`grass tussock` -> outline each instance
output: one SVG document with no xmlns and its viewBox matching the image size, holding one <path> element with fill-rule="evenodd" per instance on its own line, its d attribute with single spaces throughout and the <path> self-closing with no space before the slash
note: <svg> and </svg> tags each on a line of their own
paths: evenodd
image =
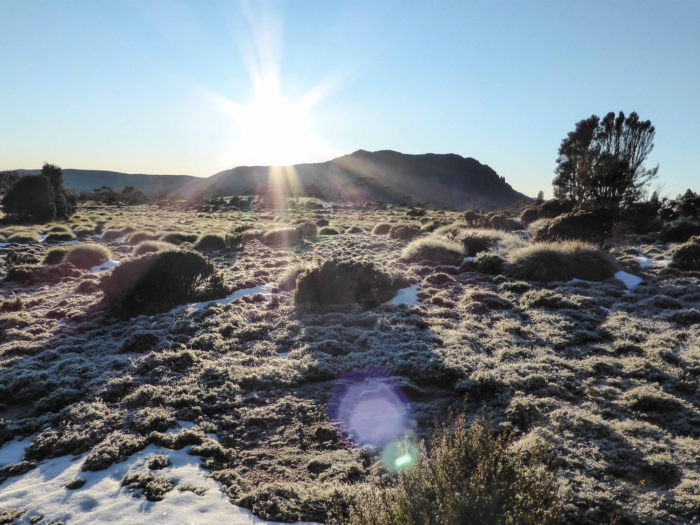
<svg viewBox="0 0 700 525">
<path fill-rule="evenodd" d="M 143 241 L 139 243 L 133 248 L 132 253 L 135 257 L 146 253 L 150 253 L 160 251 L 172 250 L 178 248 L 173 244 L 166 242 L 151 240 Z"/>
<path fill-rule="evenodd" d="M 616 270 L 616 263 L 607 251 L 586 243 L 575 241 L 566 241 L 562 242 L 538 243 L 516 250 L 508 255 L 508 275 L 520 279 L 545 282 L 558 281 L 568 281 L 575 278 L 591 281 L 602 281 L 613 275 Z"/>
<path fill-rule="evenodd" d="M 61 247 L 57 247 L 49 250 L 46 254 L 43 261 L 43 265 L 54 265 L 59 264 L 64 261 L 65 258 L 69 251 L 69 249 Z"/>
<path fill-rule="evenodd" d="M 158 238 L 158 235 L 153 232 L 147 231 L 138 231 L 127 235 L 125 241 L 129 244 L 133 245 L 137 245 L 145 241 L 154 240 Z"/>
<path fill-rule="evenodd" d="M 200 236 L 195 244 L 194 248 L 199 251 L 214 251 L 234 249 L 239 245 L 241 239 L 239 235 L 219 233 L 211 233 L 207 234 L 204 234 Z"/>
<path fill-rule="evenodd" d="M 384 235 L 388 234 L 391 229 L 391 224 L 387 223 L 378 223 L 372 228 L 371 233 L 377 235 Z"/>
<path fill-rule="evenodd" d="M 226 293 L 221 275 L 214 270 L 214 266 L 203 255 L 193 252 L 171 250 L 145 254 L 122 263 L 110 273 L 102 277 L 100 285 L 105 294 L 104 300 L 116 315 L 132 316 L 138 314 L 163 312 L 176 305 L 194 301 L 224 297 Z"/>
<path fill-rule="evenodd" d="M 442 264 L 459 265 L 463 259 L 463 252 L 462 247 L 459 243 L 435 236 L 415 240 L 408 244 L 401 254 L 401 259 L 406 261 L 417 262 L 426 262 L 434 264 Z"/>
<path fill-rule="evenodd" d="M 297 244 L 301 239 L 301 235 L 300 231 L 294 228 L 280 228 L 268 231 L 262 236 L 262 242 L 268 245 L 275 246 L 291 246 Z"/>
<path fill-rule="evenodd" d="M 500 245 L 509 250 L 522 246 L 523 242 L 515 235 L 504 231 L 487 229 L 465 229 L 458 232 L 455 236 L 455 240 L 462 243 L 465 253 L 470 256 L 475 256 L 482 252 L 487 251 Z"/>
<path fill-rule="evenodd" d="M 27 231 L 21 232 L 14 233 L 7 238 L 6 242 L 10 243 L 23 244 L 36 243 L 40 242 L 39 236 L 36 232 L 32 231 Z"/>
<path fill-rule="evenodd" d="M 421 227 L 416 225 L 410 224 L 400 224 L 392 227 L 389 232 L 389 236 L 393 239 L 406 240 L 412 239 L 421 233 Z"/>
<path fill-rule="evenodd" d="M 375 306 L 387 301 L 395 295 L 397 286 L 394 279 L 371 263 L 332 260 L 324 262 L 322 265 L 306 270 L 296 277 L 295 304 L 313 308 L 326 305 L 355 303 L 367 307 Z"/>
<path fill-rule="evenodd" d="M 197 234 L 191 234 L 180 232 L 169 232 L 161 235 L 159 239 L 160 241 L 169 243 L 179 245 L 186 243 L 196 243 L 199 237 Z"/>
<path fill-rule="evenodd" d="M 78 268 L 84 269 L 88 269 L 104 263 L 110 259 L 111 254 L 108 248 L 99 244 L 93 243 L 86 243 L 73 246 L 68 252 L 65 257 L 65 261 L 72 264 Z"/>
<path fill-rule="evenodd" d="M 43 242 L 49 243 L 53 242 L 72 241 L 77 239 L 76 235 L 71 232 L 52 232 L 47 234 Z"/>
<path fill-rule="evenodd" d="M 673 251 L 671 266 L 681 269 L 688 270 L 700 270 L 700 236 L 695 236 Z"/>
<path fill-rule="evenodd" d="M 512 434 L 493 434 L 484 418 L 478 418 L 467 428 L 465 416 L 458 416 L 451 425 L 435 431 L 413 468 L 402 472 L 394 485 L 376 487 L 365 494 L 351 507 L 348 525 L 390 525 L 459 524 L 463 525 L 492 523 L 515 524 L 541 524 L 554 523 L 563 513 L 559 502 L 557 472 L 547 457 L 547 450 L 543 445 L 528 451 L 515 448 Z"/>
<path fill-rule="evenodd" d="M 326 226 L 318 229 L 318 235 L 321 236 L 333 235 L 337 235 L 341 233 L 337 227 L 335 227 Z"/>
</svg>

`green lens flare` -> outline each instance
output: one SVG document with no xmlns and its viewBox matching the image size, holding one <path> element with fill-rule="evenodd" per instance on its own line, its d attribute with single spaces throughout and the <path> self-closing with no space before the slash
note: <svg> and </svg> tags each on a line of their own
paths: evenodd
<svg viewBox="0 0 700 525">
<path fill-rule="evenodd" d="M 410 436 L 405 436 L 399 441 L 393 441 L 388 444 L 382 452 L 382 461 L 389 471 L 396 473 L 410 469 L 415 463 L 419 455 L 419 450 L 412 440 Z"/>
<path fill-rule="evenodd" d="M 412 456 L 408 454 L 403 455 L 398 457 L 394 462 L 395 466 L 397 470 L 402 470 L 408 468 L 412 464 L 414 460 Z"/>
</svg>

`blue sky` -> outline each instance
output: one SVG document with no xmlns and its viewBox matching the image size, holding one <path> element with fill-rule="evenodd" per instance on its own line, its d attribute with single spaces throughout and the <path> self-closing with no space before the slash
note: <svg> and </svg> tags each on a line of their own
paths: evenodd
<svg viewBox="0 0 700 525">
<path fill-rule="evenodd" d="M 700 2 L 690 1 L 390 2 L 271 2 L 45 1 L 5 0 L 0 2 L 0 169 L 38 168 L 45 160 L 66 167 L 148 173 L 180 173 L 206 176 L 239 164 L 316 161 L 357 150 L 392 149 L 410 153 L 459 153 L 490 165 L 519 190 L 531 195 L 542 189 L 550 196 L 557 146 L 578 120 L 610 111 L 636 111 L 656 126 L 655 148 L 647 164 L 660 164 L 658 183 L 669 196 L 700 185 Z"/>
</svg>

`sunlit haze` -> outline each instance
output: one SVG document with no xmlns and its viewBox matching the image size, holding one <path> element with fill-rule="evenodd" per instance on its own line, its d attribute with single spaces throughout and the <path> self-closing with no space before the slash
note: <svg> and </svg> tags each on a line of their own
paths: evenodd
<svg viewBox="0 0 700 525">
<path fill-rule="evenodd" d="M 533 196 L 541 189 L 549 196 L 558 145 L 577 120 L 614 111 L 637 112 L 656 126 L 655 146 L 647 164 L 660 166 L 658 181 L 664 194 L 673 195 L 693 186 L 700 175 L 700 106 L 696 89 L 700 82 L 700 3 L 689 1 L 669 2 L 229 2 L 114 1 L 31 2 L 8 0 L 0 3 L 0 112 L 0 169 L 38 168 L 46 161 L 73 168 L 204 176 L 240 165 L 278 165 L 322 161 L 357 150 L 391 149 L 407 153 L 457 153 L 490 165 L 517 190 Z"/>
</svg>

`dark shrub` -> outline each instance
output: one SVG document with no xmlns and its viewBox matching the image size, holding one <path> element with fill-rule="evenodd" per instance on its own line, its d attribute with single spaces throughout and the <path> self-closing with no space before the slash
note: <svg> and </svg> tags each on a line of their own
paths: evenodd
<svg viewBox="0 0 700 525">
<path fill-rule="evenodd" d="M 377 268 L 372 263 L 356 262 L 344 262 L 332 260 L 324 263 L 319 267 L 308 269 L 299 274 L 296 280 L 295 299 L 296 304 L 313 307 L 335 304 L 357 303 L 365 307 L 371 307 L 386 302 L 395 295 L 397 287 L 394 281 L 389 275 Z"/>
<path fill-rule="evenodd" d="M 621 210 L 620 215 L 621 219 L 627 223 L 631 224 L 632 228 L 635 233 L 646 233 L 652 231 L 658 231 L 661 224 L 658 213 L 660 206 L 659 201 L 648 201 L 644 202 L 631 203 L 627 205 Z"/>
<path fill-rule="evenodd" d="M 684 242 L 696 235 L 700 235 L 700 222 L 694 220 L 687 219 L 683 220 L 677 220 L 666 225 L 662 228 L 660 236 L 661 240 L 665 242 Z"/>
<path fill-rule="evenodd" d="M 574 202 L 557 199 L 552 199 L 538 204 L 534 204 L 524 209 L 520 217 L 521 221 L 526 224 L 542 218 L 552 218 L 573 211 Z"/>
<path fill-rule="evenodd" d="M 700 218 L 700 195 L 691 195 L 686 197 L 678 204 L 676 208 L 678 213 L 681 217 L 691 217 Z"/>
<path fill-rule="evenodd" d="M 197 251 L 211 251 L 233 249 L 237 248 L 240 244 L 242 236 L 234 234 L 206 234 L 199 237 L 194 247 Z"/>
<path fill-rule="evenodd" d="M 44 259 L 43 264 L 48 265 L 55 265 L 61 263 L 65 258 L 69 250 L 66 248 L 57 247 L 59 248 L 53 248 L 48 251 Z"/>
<path fill-rule="evenodd" d="M 171 243 L 177 245 L 185 243 L 195 243 L 199 236 L 196 234 L 188 234 L 180 232 L 173 232 L 164 234 L 160 237 L 160 241 Z"/>
<path fill-rule="evenodd" d="M 557 243 L 538 243 L 512 252 L 508 258 L 509 265 L 508 274 L 516 278 L 528 280 L 545 282 L 554 281 L 568 281 L 575 278 L 592 281 L 601 281 L 613 275 L 616 270 L 615 260 L 605 251 L 588 244 L 574 241 L 568 241 Z"/>
<path fill-rule="evenodd" d="M 463 245 L 464 252 L 472 257 L 495 246 L 503 240 L 518 239 L 511 234 L 496 230 L 480 229 L 466 229 L 456 235 L 455 240 Z"/>
<path fill-rule="evenodd" d="M 176 305 L 194 301 L 225 297 L 226 293 L 221 276 L 215 272 L 213 265 L 203 256 L 194 252 L 172 250 L 146 254 L 122 263 L 110 273 L 102 277 L 100 285 L 105 294 L 104 300 L 116 314 L 127 316 L 138 314 L 156 313 L 165 311 Z"/>
<path fill-rule="evenodd" d="M 56 218 L 56 207 L 54 190 L 48 178 L 42 175 L 33 175 L 20 178 L 10 189 L 2 201 L 3 210 L 8 217 L 24 222 L 47 222 Z"/>
<path fill-rule="evenodd" d="M 390 232 L 391 226 L 391 225 L 387 223 L 377 223 L 373 228 L 371 232 L 372 234 L 381 235 L 385 235 Z"/>
<path fill-rule="evenodd" d="M 415 218 L 420 217 L 422 217 L 426 215 L 426 210 L 422 208 L 412 208 L 407 212 L 407 216 Z"/>
<path fill-rule="evenodd" d="M 601 242 L 607 237 L 612 227 L 613 221 L 613 217 L 609 212 L 603 211 L 589 212 L 591 211 L 579 211 L 571 213 L 566 213 L 548 221 L 533 234 L 533 241 L 583 240 L 593 242 Z"/>
<path fill-rule="evenodd" d="M 109 260 L 111 256 L 110 251 L 104 246 L 94 243 L 86 243 L 73 246 L 68 252 L 66 256 L 65 261 L 72 264 L 77 267 L 83 269 L 88 269 L 102 264 Z"/>
<path fill-rule="evenodd" d="M 688 270 L 700 270 L 700 236 L 694 236 L 684 244 L 678 248 L 673 252 L 671 265 L 677 268 Z"/>
<path fill-rule="evenodd" d="M 459 265 L 464 260 L 462 247 L 459 243 L 438 237 L 429 237 L 415 240 L 406 246 L 402 252 L 401 257 L 402 260 L 415 262 L 425 262 L 433 264 L 442 264 Z"/>
<path fill-rule="evenodd" d="M 298 229 L 292 228 L 281 228 L 268 231 L 262 236 L 262 242 L 269 245 L 278 246 L 291 246 L 298 243 L 301 239 L 301 235 Z"/>
<path fill-rule="evenodd" d="M 421 228 L 415 225 L 405 224 L 400 225 L 396 225 L 391 228 L 389 232 L 389 236 L 394 239 L 398 239 L 405 240 L 411 239 L 420 233 L 421 233 Z"/>
<path fill-rule="evenodd" d="M 318 230 L 318 234 L 319 236 L 324 235 L 337 235 L 340 233 L 337 229 L 332 227 L 326 226 L 327 227 L 323 227 Z"/>
<path fill-rule="evenodd" d="M 511 448 L 515 440 L 514 433 L 495 434 L 490 430 L 488 422 L 478 417 L 469 427 L 465 416 L 459 416 L 441 429 L 435 429 L 426 447 L 420 449 L 404 441 L 397 444 L 397 467 L 400 459 L 406 459 L 407 468 L 399 470 L 398 482 L 378 485 L 363 494 L 351 509 L 348 524 L 353 525 L 417 525 L 440 524 L 480 525 L 485 524 L 545 524 L 557 522 L 563 512 L 558 493 L 557 470 L 549 457 L 546 445 L 537 445 L 528 450 Z"/>
<path fill-rule="evenodd" d="M 505 265 L 505 260 L 500 255 L 489 253 L 480 253 L 476 258 L 474 262 L 476 269 L 481 273 L 492 275 L 497 275 L 501 274 Z"/>
</svg>

